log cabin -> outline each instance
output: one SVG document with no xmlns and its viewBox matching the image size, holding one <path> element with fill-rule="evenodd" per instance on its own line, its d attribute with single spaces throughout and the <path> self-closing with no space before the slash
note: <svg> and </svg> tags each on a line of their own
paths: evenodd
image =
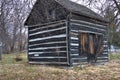
<svg viewBox="0 0 120 80">
<path fill-rule="evenodd" d="M 37 0 L 34 6 L 25 22 L 25 26 L 27 26 L 28 30 L 28 59 L 30 64 L 41 64 L 64 65 L 71 66 L 78 65 L 91 62 L 102 63 L 108 62 L 108 51 L 107 28 L 108 20 L 91 10 L 84 6 L 68 0 Z"/>
<path fill-rule="evenodd" d="M 2 60 L 2 42 L 0 38 L 0 60 Z"/>
</svg>

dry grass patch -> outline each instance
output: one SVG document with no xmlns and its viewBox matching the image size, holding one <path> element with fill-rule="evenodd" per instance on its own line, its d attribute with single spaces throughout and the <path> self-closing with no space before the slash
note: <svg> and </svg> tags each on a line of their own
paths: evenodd
<svg viewBox="0 0 120 80">
<path fill-rule="evenodd" d="M 27 64 L 27 61 L 26 54 L 21 54 L 21 56 L 23 59 L 23 61 L 18 62 L 14 61 L 14 59 L 15 55 L 11 54 L 12 55 L 4 55 L 4 57 L 0 65 L 0 80 L 120 80 L 120 60 L 116 59 L 118 60 L 113 60 L 108 63 L 104 65 L 92 66 L 87 66 L 80 68 L 82 67 L 77 67 L 73 69 L 66 68 L 54 67 L 38 65 L 33 65 Z"/>
</svg>

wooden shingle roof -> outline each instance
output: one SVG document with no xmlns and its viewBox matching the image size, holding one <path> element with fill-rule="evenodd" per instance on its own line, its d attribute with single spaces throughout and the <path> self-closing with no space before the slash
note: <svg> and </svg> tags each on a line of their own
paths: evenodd
<svg viewBox="0 0 120 80">
<path fill-rule="evenodd" d="M 103 17 L 88 8 L 80 4 L 78 4 L 69 0 L 52 0 L 53 1 L 57 2 L 59 4 L 64 7 L 65 9 L 67 9 L 68 11 L 72 13 L 79 14 L 79 15 L 82 15 L 93 19 L 99 20 L 104 22 L 108 22 L 108 20 L 102 17 Z M 34 15 L 31 15 L 31 13 L 35 13 L 36 12 L 36 10 L 40 10 L 38 9 L 40 7 L 39 2 L 40 0 L 37 0 L 36 4 L 35 5 L 38 5 L 33 7 L 33 9 L 31 11 L 30 15 L 28 17 L 25 23 L 25 25 L 27 25 L 27 23 L 29 21 L 29 19 L 31 19 L 31 18 L 28 18 Z M 51 6 L 53 6 L 52 4 Z M 39 11 L 37 11 L 38 13 Z M 48 1 L 49 1 L 49 0 Z M 51 0 L 50 0 L 51 1 Z"/>
<path fill-rule="evenodd" d="M 106 22 L 108 21 L 101 16 L 88 8 L 80 4 L 78 4 L 69 0 L 54 0 L 57 2 L 61 5 L 68 10 L 73 13 L 75 13 L 86 16 L 96 19 L 101 20 Z"/>
</svg>

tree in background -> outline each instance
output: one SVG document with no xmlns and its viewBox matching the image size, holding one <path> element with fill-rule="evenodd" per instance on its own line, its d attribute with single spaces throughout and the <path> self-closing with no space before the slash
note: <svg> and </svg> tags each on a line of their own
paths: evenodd
<svg viewBox="0 0 120 80">
<path fill-rule="evenodd" d="M 116 46 L 120 46 L 120 0 L 82 0 L 82 3 L 85 3 L 83 4 L 89 8 L 93 8 L 93 10 L 94 10 L 102 16 L 108 19 L 109 20 L 108 31 L 108 36 L 109 34 L 108 38 L 109 46 L 112 45 Z M 81 0 L 76 0 L 76 2 L 81 2 Z"/>
<path fill-rule="evenodd" d="M 26 35 L 27 31 L 26 28 L 24 26 L 24 22 L 31 9 L 31 7 L 33 4 L 33 0 L 0 0 L 0 36 L 2 40 L 3 44 L 3 52 L 5 53 L 9 53 L 17 51 L 21 51 L 24 50 L 27 43 L 27 33 Z"/>
<path fill-rule="evenodd" d="M 27 31 L 25 27 L 24 26 L 24 22 L 27 17 L 29 13 L 32 8 L 32 6 L 35 2 L 37 0 L 0 0 L 0 36 L 2 40 L 3 44 L 3 49 L 4 53 L 9 53 L 17 51 L 20 51 L 24 50 L 27 43 Z M 94 9 L 102 16 L 104 16 L 109 19 L 110 23 L 109 24 L 109 41 L 110 45 L 113 45 L 120 46 L 119 37 L 120 39 L 120 31 L 118 29 L 120 27 L 119 23 L 120 25 L 120 0 L 77 0 L 75 1 L 80 2 L 82 1 L 82 5 L 84 2 L 84 5 Z"/>
<path fill-rule="evenodd" d="M 120 37 L 118 36 L 119 34 L 118 28 L 120 26 L 120 22 L 117 17 L 116 17 L 114 8 L 113 7 L 110 7 L 108 6 L 106 9 L 106 10 L 105 10 L 106 12 L 105 12 L 105 16 L 109 21 L 108 35 L 110 36 L 108 37 L 108 43 L 109 43 L 109 46 L 114 45 L 114 46 L 120 46 L 119 41 L 120 40 Z M 116 18 L 115 17 L 116 17 Z"/>
</svg>

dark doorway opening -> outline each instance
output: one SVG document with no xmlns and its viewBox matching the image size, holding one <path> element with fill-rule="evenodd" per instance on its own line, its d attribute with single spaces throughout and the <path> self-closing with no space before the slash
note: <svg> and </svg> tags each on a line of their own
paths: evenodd
<svg viewBox="0 0 120 80">
<path fill-rule="evenodd" d="M 87 57 L 87 61 L 88 63 L 95 62 L 97 61 L 97 57 L 100 53 L 101 55 L 103 51 L 103 35 L 96 34 L 90 33 L 80 33 L 79 36 L 79 51 L 81 56 L 86 56 Z"/>
</svg>

